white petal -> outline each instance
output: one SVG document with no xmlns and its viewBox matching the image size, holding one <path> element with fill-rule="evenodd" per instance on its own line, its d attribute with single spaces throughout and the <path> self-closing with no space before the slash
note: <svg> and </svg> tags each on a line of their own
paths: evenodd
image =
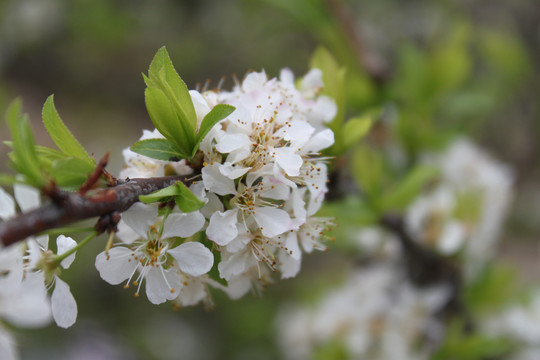
<svg viewBox="0 0 540 360">
<path fill-rule="evenodd" d="M 71 238 L 72 237 L 67 237 L 63 235 L 59 235 L 57 239 L 57 255 L 60 255 L 74 248 L 77 244 L 78 243 Z M 75 253 L 73 253 L 66 258 L 61 262 L 61 266 L 66 269 L 69 268 L 75 259 Z"/>
<path fill-rule="evenodd" d="M 280 263 L 281 261 L 280 270 L 282 274 L 280 278 L 285 279 L 295 277 L 298 273 L 301 267 L 301 258 L 296 259 L 291 256 L 290 257 L 286 251 L 282 251 L 279 253 Z"/>
<path fill-rule="evenodd" d="M 287 175 L 292 176 L 298 176 L 300 168 L 303 163 L 303 161 L 300 155 L 296 154 L 292 148 L 274 148 L 276 163 L 284 170 Z"/>
<path fill-rule="evenodd" d="M 317 153 L 322 150 L 329 147 L 334 144 L 335 140 L 333 131 L 329 129 L 324 129 L 326 130 L 321 131 L 316 134 L 301 148 L 304 153 Z"/>
<path fill-rule="evenodd" d="M 139 234 L 133 230 L 130 226 L 127 225 L 123 219 L 121 219 L 117 226 L 118 230 L 116 233 L 116 235 L 120 240 L 126 244 L 131 244 L 136 240 L 140 238 L 141 238 Z"/>
<path fill-rule="evenodd" d="M 187 213 L 175 213 L 168 216 L 164 223 L 163 233 L 161 237 L 165 239 L 173 237 L 181 237 L 185 238 L 193 235 L 201 230 L 205 223 L 205 217 L 198 211 Z"/>
<path fill-rule="evenodd" d="M 218 268 L 220 275 L 220 277 L 225 279 L 228 281 L 234 276 L 242 274 L 246 269 L 246 265 L 249 253 L 245 252 L 239 252 L 232 254 L 228 255 L 227 253 L 223 253 L 223 257 L 222 261 L 218 264 Z"/>
<path fill-rule="evenodd" d="M 30 272 L 20 284 L 17 292 L 11 297 L 2 299 L 2 305 L 0 308 L 0 315 L 12 324 L 24 327 L 40 327 L 49 323 L 51 319 L 51 308 L 49 300 L 47 296 L 47 291 L 45 287 L 45 280 L 42 272 Z"/>
<path fill-rule="evenodd" d="M 466 232 L 463 226 L 457 221 L 454 221 L 447 224 L 446 225 L 443 230 L 438 244 L 438 247 L 441 252 L 445 254 L 453 254 L 459 251 L 465 240 Z"/>
<path fill-rule="evenodd" d="M 192 276 L 199 276 L 208 272 L 212 268 L 214 260 L 213 255 L 209 249 L 199 242 L 189 242 L 180 245 L 177 247 L 168 251 L 177 261 L 180 268 L 183 272 Z"/>
<path fill-rule="evenodd" d="M 267 207 L 256 207 L 254 211 L 254 216 L 256 221 L 260 228 L 263 235 L 269 237 L 273 237 L 291 229 L 292 223 L 290 217 L 286 211 L 279 209 Z"/>
<path fill-rule="evenodd" d="M 19 357 L 15 341 L 14 339 L 8 331 L 2 327 L 0 327 L 0 358 L 6 360 L 15 360 L 19 359 Z"/>
<path fill-rule="evenodd" d="M 207 190 L 211 191 L 219 195 L 224 195 L 237 193 L 236 192 L 233 180 L 228 178 L 222 174 L 219 169 L 220 164 L 215 164 L 213 165 L 208 165 L 203 168 L 202 171 L 203 182 Z"/>
<path fill-rule="evenodd" d="M 178 298 L 183 306 L 193 306 L 197 304 L 202 300 L 208 296 L 206 283 L 199 278 L 190 278 L 187 283 L 183 287 L 179 294 Z"/>
<path fill-rule="evenodd" d="M 221 201 L 217 195 L 211 192 L 210 191 L 207 195 L 208 202 L 206 204 L 200 211 L 207 218 L 211 218 L 212 214 L 218 211 L 223 211 L 224 209 L 223 203 Z"/>
<path fill-rule="evenodd" d="M 313 106 L 312 111 L 308 113 L 309 120 L 316 122 L 320 121 L 327 122 L 331 121 L 337 114 L 337 106 L 334 100 L 326 96 L 319 96 L 315 105 Z"/>
<path fill-rule="evenodd" d="M 197 118 L 197 128 L 199 128 L 201 123 L 205 116 L 209 113 L 211 109 L 207 102 L 204 98 L 198 91 L 194 90 L 189 91 L 191 98 L 194 107 Z"/>
<path fill-rule="evenodd" d="M 241 133 L 234 134 L 227 134 L 222 137 L 216 145 L 217 150 L 222 153 L 229 153 L 235 150 L 242 148 L 247 148 L 249 149 L 251 145 L 251 141 L 249 137 L 245 134 Z"/>
<path fill-rule="evenodd" d="M 268 198 L 278 200 L 288 200 L 290 195 L 291 189 L 290 187 L 273 177 L 264 177 L 262 182 L 263 186 L 263 190 L 259 192 L 260 196 L 264 198 Z"/>
<path fill-rule="evenodd" d="M 133 204 L 129 209 L 122 214 L 122 218 L 126 224 L 134 230 L 138 234 L 143 238 L 146 239 L 148 230 L 150 225 L 153 225 L 156 221 L 158 213 L 157 207 L 143 204 L 143 203 L 138 202 Z"/>
<path fill-rule="evenodd" d="M 77 305 L 68 285 L 58 277 L 55 278 L 55 287 L 51 297 L 51 305 L 53 317 L 56 323 L 59 327 L 66 328 L 70 327 L 75 323 L 77 316 Z"/>
<path fill-rule="evenodd" d="M 280 81 L 288 85 L 293 85 L 294 87 L 294 75 L 291 69 L 287 68 L 283 68 L 280 72 Z"/>
<path fill-rule="evenodd" d="M 0 187 L 0 218 L 6 220 L 11 217 L 15 215 L 16 212 L 15 207 L 15 203 L 13 199 L 4 189 Z"/>
<path fill-rule="evenodd" d="M 32 238 L 44 249 L 48 249 L 49 236 L 47 235 L 40 235 Z"/>
<path fill-rule="evenodd" d="M 22 211 L 22 212 L 26 212 L 39 207 L 40 203 L 40 194 L 38 190 L 32 187 L 26 185 L 20 184 L 14 184 L 14 192 L 15 198 L 18 204 Z"/>
<path fill-rule="evenodd" d="M 282 128 L 283 136 L 285 140 L 293 142 L 295 145 L 293 146 L 301 146 L 307 142 L 315 131 L 315 128 L 305 121 L 295 120 L 290 123 L 289 125 Z"/>
<path fill-rule="evenodd" d="M 207 227 L 206 233 L 209 239 L 215 242 L 219 245 L 226 245 L 235 238 L 238 234 L 237 226 L 236 225 L 238 221 L 237 218 L 238 209 L 231 210 L 227 210 L 226 212 L 217 212 L 212 215 L 210 219 L 208 229 Z"/>
<path fill-rule="evenodd" d="M 236 166 L 229 162 L 227 162 L 220 166 L 220 173 L 230 179 L 235 179 L 241 177 L 251 169 L 251 167 L 248 167 Z"/>
<path fill-rule="evenodd" d="M 164 302 L 167 300 L 172 300 L 177 297 L 183 286 L 181 282 L 181 279 L 175 268 L 165 270 L 160 266 L 149 268 L 145 278 L 146 282 L 146 293 L 150 302 L 154 304 L 159 304 Z"/>
<path fill-rule="evenodd" d="M 315 95 L 323 86 L 322 75 L 322 71 L 317 68 L 312 68 L 302 79 L 300 85 L 300 89 L 304 92 Z"/>
<path fill-rule="evenodd" d="M 96 258 L 95 265 L 102 279 L 113 285 L 119 284 L 129 278 L 134 272 L 138 265 L 137 261 L 132 257 L 133 251 L 124 247 L 115 247 L 106 252 L 99 253 Z"/>
<path fill-rule="evenodd" d="M 254 72 L 247 74 L 247 75 L 242 83 L 242 87 L 244 91 L 249 92 L 260 89 L 264 84 L 267 80 L 267 76 L 264 71 L 260 72 Z"/>
<path fill-rule="evenodd" d="M 294 232 L 288 232 L 287 235 L 285 245 L 287 254 L 291 257 L 297 260 L 301 259 L 301 251 L 298 242 L 298 235 L 296 231 L 292 231 Z"/>
</svg>

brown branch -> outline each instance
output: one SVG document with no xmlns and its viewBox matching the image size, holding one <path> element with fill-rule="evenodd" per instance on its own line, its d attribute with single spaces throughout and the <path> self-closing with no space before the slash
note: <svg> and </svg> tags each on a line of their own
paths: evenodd
<svg viewBox="0 0 540 360">
<path fill-rule="evenodd" d="M 384 60 L 380 54 L 369 48 L 365 44 L 362 38 L 360 37 L 356 27 L 355 21 L 352 17 L 350 11 L 346 6 L 342 0 L 326 0 L 328 8 L 341 27 L 345 38 L 352 50 L 359 64 L 361 64 L 368 75 L 377 83 L 384 83 L 391 77 L 391 73 L 388 63 Z"/>
<path fill-rule="evenodd" d="M 179 176 L 128 179 L 124 181 L 118 181 L 118 185 L 107 189 L 100 190 L 89 196 L 83 195 L 79 193 L 56 190 L 54 196 L 54 200 L 46 203 L 34 210 L 19 215 L 0 224 L 0 237 L 2 245 L 7 246 L 21 240 L 49 229 L 67 225 L 81 220 L 108 215 L 111 219 L 113 214 L 125 211 L 133 204 L 138 201 L 140 195 L 146 195 L 171 185 L 180 180 L 189 185 L 188 176 Z"/>
<path fill-rule="evenodd" d="M 381 225 L 392 232 L 397 236 L 403 247 L 408 274 L 411 281 L 419 287 L 425 287 L 438 284 L 443 284 L 450 287 L 451 293 L 449 300 L 442 310 L 444 315 L 451 316 L 457 315 L 462 316 L 465 322 L 465 330 L 470 331 L 473 327 L 472 319 L 462 300 L 463 292 L 463 284 L 461 270 L 456 264 L 436 253 L 419 245 L 407 232 L 402 217 L 395 214 L 385 214 L 380 221 Z"/>
</svg>

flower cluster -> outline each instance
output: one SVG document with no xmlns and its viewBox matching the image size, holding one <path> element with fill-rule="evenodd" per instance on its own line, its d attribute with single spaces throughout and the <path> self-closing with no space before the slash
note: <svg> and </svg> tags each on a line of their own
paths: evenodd
<svg viewBox="0 0 540 360">
<path fill-rule="evenodd" d="M 203 165 L 200 177 L 189 188 L 205 205 L 201 210 L 187 213 L 169 207 L 159 208 L 149 205 L 137 204 L 124 213 L 117 233 L 122 243 L 102 253 L 96 258 L 96 266 L 104 280 L 112 284 L 136 285 L 138 294 L 142 282 L 146 280 L 146 293 L 150 301 L 157 304 L 169 300 L 180 306 L 195 304 L 209 299 L 208 285 L 223 290 L 233 298 L 239 298 L 252 289 L 256 290 L 270 280 L 270 273 L 279 270 L 282 278 L 293 277 L 298 273 L 303 252 L 326 249 L 324 231 L 331 223 L 330 219 L 315 216 L 327 192 L 327 159 L 320 152 L 334 143 L 333 132 L 323 125 L 335 117 L 337 110 L 335 103 L 329 98 L 320 94 L 323 85 L 321 70 L 313 69 L 304 77 L 297 89 L 291 70 L 283 70 L 279 79 L 269 79 L 265 73 L 251 73 L 231 91 L 190 92 L 199 123 L 217 103 L 235 106 L 235 111 L 210 130 L 199 147 Z M 121 175 L 147 177 L 165 173 L 189 174 L 185 161 L 176 162 L 158 161 L 124 150 L 126 166 Z M 146 131 L 142 138 L 161 138 L 160 133 Z M 219 275 L 212 277 L 206 274 L 214 267 Z M 219 255 L 219 262 L 214 266 L 214 255 Z M 200 241 L 203 230 L 207 238 Z"/>
<path fill-rule="evenodd" d="M 406 210 L 404 217 L 406 229 L 409 235 L 422 246 L 435 251 L 444 256 L 457 256 L 462 259 L 466 277 L 471 280 L 479 273 L 487 261 L 493 257 L 498 237 L 512 197 L 513 174 L 508 167 L 492 159 L 467 139 L 459 139 L 450 145 L 443 154 L 425 156 L 424 164 L 437 168 L 440 172 L 439 180 L 420 194 Z M 355 235 L 362 250 L 369 253 L 377 252 L 385 257 L 399 257 L 400 253 L 397 239 L 389 232 L 379 227 L 364 228 Z"/>
<path fill-rule="evenodd" d="M 59 327 L 67 328 L 75 323 L 77 315 L 77 306 L 68 284 L 60 278 L 61 268 L 67 269 L 75 259 L 75 254 L 72 250 L 76 246 L 76 242 L 71 238 L 61 235 L 57 237 L 57 254 L 48 249 L 49 235 L 42 235 L 29 238 L 19 244 L 0 250 L 0 318 L 18 326 L 27 327 L 39 327 L 47 325 L 53 319 Z M 13 189 L 16 201 L 0 187 L 0 218 L 6 220 L 16 215 L 16 204 L 24 212 L 31 210 L 40 204 L 39 192 L 35 189 L 24 185 L 16 184 Z M 0 327 L 0 359 L 17 359 L 17 352 L 10 334 Z M 48 289 L 54 288 L 52 294 L 48 297 Z"/>
<path fill-rule="evenodd" d="M 343 285 L 329 293 L 313 309 L 293 307 L 284 308 L 278 319 L 279 341 L 286 359 L 313 359 L 317 352 L 328 346 L 334 346 L 341 350 L 341 357 L 351 359 L 393 359 L 412 360 L 429 359 L 430 349 L 426 344 L 440 341 L 444 334 L 442 324 L 433 316 L 448 302 L 449 289 L 440 286 L 420 290 L 403 278 L 395 264 L 382 262 L 382 263 L 358 270 L 350 274 Z"/>
</svg>

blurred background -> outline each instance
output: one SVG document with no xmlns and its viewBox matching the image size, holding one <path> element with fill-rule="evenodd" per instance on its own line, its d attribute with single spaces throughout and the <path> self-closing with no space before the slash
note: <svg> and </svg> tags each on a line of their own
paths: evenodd
<svg viewBox="0 0 540 360">
<path fill-rule="evenodd" d="M 98 158 L 110 150 L 112 159 L 109 171 L 116 175 L 122 165 L 121 150 L 136 141 L 144 130 L 152 127 L 144 106 L 144 85 L 142 77 L 158 47 L 166 45 L 175 66 L 190 88 L 216 87 L 223 77 L 225 90 L 234 86 L 234 77 L 241 79 L 248 70 L 264 70 L 271 76 L 278 76 L 280 68 L 289 67 L 299 76 L 308 71 L 311 55 L 319 45 L 324 45 L 347 70 L 346 110 L 351 115 L 382 108 L 386 113 L 399 112 L 402 118 L 422 118 L 408 123 L 421 131 L 400 134 L 409 159 L 421 150 L 438 147 L 437 133 L 466 133 L 496 158 L 508 163 L 515 170 L 515 196 L 498 253 L 499 260 L 515 268 L 524 284 L 540 283 L 540 249 L 538 245 L 540 230 L 540 102 L 540 6 L 536 0 L 379 1 L 309 0 L 153 1 L 123 0 L 0 0 L 0 113 L 14 97 L 22 97 L 24 110 L 28 113 L 39 144 L 53 146 L 40 121 L 41 108 L 46 98 L 54 93 L 56 106 L 64 121 L 84 146 Z M 104 283 L 93 267 L 93 257 L 105 244 L 98 241 L 87 248 L 66 274 L 79 307 L 79 321 L 69 332 L 52 326 L 43 330 L 17 331 L 23 359 L 274 359 L 282 357 L 276 343 L 276 311 L 284 301 L 311 302 L 354 265 L 359 254 L 347 250 L 348 239 L 338 237 L 328 252 L 306 257 L 299 277 L 268 286 L 262 298 L 250 296 L 235 302 L 217 293 L 214 299 L 216 310 L 208 312 L 201 307 L 172 310 L 169 305 L 153 306 L 143 298 L 135 299 L 130 292 Z M 0 171 L 7 171 L 7 146 L 0 146 Z M 8 138 L 4 121 L 0 122 L 0 141 Z"/>
</svg>

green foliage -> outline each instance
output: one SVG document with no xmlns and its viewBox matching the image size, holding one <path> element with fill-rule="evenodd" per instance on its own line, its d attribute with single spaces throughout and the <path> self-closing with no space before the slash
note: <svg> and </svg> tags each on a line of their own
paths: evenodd
<svg viewBox="0 0 540 360">
<path fill-rule="evenodd" d="M 88 163 L 91 167 L 95 166 L 95 160 L 91 158 L 81 144 L 77 140 L 65 125 L 61 119 L 54 105 L 54 98 L 52 94 L 46 101 L 43 107 L 42 116 L 43 123 L 47 131 L 58 148 L 65 154 L 83 160 Z"/>
<path fill-rule="evenodd" d="M 367 115 L 366 116 L 356 117 L 348 120 L 343 128 L 343 135 L 341 143 L 343 144 L 343 148 L 347 149 L 358 143 L 359 141 L 367 135 L 373 124 L 372 116 Z"/>
<path fill-rule="evenodd" d="M 449 326 L 444 342 L 431 359 L 434 360 L 472 360 L 496 358 L 505 358 L 504 355 L 508 353 L 512 348 L 512 344 L 507 340 L 488 337 L 479 333 L 466 331 L 463 325 L 460 321 L 455 321 Z"/>
<path fill-rule="evenodd" d="M 494 264 L 487 267 L 475 281 L 466 288 L 464 295 L 467 306 L 473 313 L 478 314 L 488 313 L 495 310 L 498 310 L 515 298 L 518 285 L 517 280 L 517 274 L 515 270 L 499 264 Z"/>
<path fill-rule="evenodd" d="M 177 149 L 174 144 L 169 141 L 165 139 L 145 139 L 147 140 L 142 140 L 135 143 L 130 147 L 131 150 L 142 155 L 152 158 L 165 161 L 177 161 L 185 157 L 184 154 L 180 153 Z"/>
<path fill-rule="evenodd" d="M 350 358 L 348 353 L 346 347 L 343 342 L 343 339 L 336 339 L 325 344 L 318 347 L 315 351 L 313 355 L 313 360 L 346 360 Z"/>
<path fill-rule="evenodd" d="M 197 198 L 186 186 L 185 184 L 179 181 L 172 185 L 148 195 L 143 195 L 139 196 L 140 201 L 145 203 L 160 202 L 165 202 L 174 200 L 180 209 L 184 212 L 190 212 L 195 211 L 203 207 L 205 203 Z"/>
<path fill-rule="evenodd" d="M 384 195 L 382 201 L 382 208 L 395 211 L 398 210 L 404 210 L 420 193 L 429 182 L 435 180 L 439 174 L 439 170 L 435 167 L 423 165 L 418 165 L 412 169 L 389 190 Z"/>
<path fill-rule="evenodd" d="M 52 169 L 51 174 L 55 182 L 61 187 L 72 189 L 76 189 L 85 182 L 88 176 L 93 170 L 93 166 L 84 160 L 74 157 L 66 157 L 64 158 L 58 159 L 52 162 Z"/>
<path fill-rule="evenodd" d="M 229 105 L 223 104 L 218 104 L 204 117 L 201 123 L 199 131 L 197 135 L 196 143 L 193 149 L 191 156 L 193 157 L 198 149 L 199 144 L 213 127 L 221 120 L 225 118 L 232 113 L 235 109 L 234 107 Z"/>
<path fill-rule="evenodd" d="M 197 153 L 199 143 L 213 126 L 232 112 L 234 107 L 226 105 L 217 105 L 203 120 L 199 133 L 197 133 L 197 116 L 188 88 L 175 69 L 165 47 L 161 47 L 157 52 L 149 67 L 148 76 L 143 76 L 146 84 L 145 97 L 146 106 L 151 119 L 155 126 L 175 148 L 178 157 L 190 159 Z M 161 156 L 157 158 L 162 160 L 161 150 L 166 152 L 171 150 L 171 146 L 157 146 L 158 143 L 154 143 L 154 149 L 149 152 L 146 146 L 146 153 Z M 135 147 L 140 149 L 143 145 Z"/>
<path fill-rule="evenodd" d="M 376 202 L 380 202 L 380 196 L 384 187 L 387 182 L 385 171 L 385 164 L 382 154 L 367 146 L 363 145 L 358 147 L 353 153 L 352 164 L 353 175 L 358 184 L 363 192 L 370 201 Z"/>
<path fill-rule="evenodd" d="M 28 116 L 22 114 L 22 103 L 20 99 L 15 99 L 8 108 L 6 115 L 7 124 L 11 134 L 13 151 L 10 155 L 15 170 L 24 176 L 24 181 L 37 188 L 41 188 L 45 183 L 36 151 L 32 132 L 28 122 Z"/>
</svg>

